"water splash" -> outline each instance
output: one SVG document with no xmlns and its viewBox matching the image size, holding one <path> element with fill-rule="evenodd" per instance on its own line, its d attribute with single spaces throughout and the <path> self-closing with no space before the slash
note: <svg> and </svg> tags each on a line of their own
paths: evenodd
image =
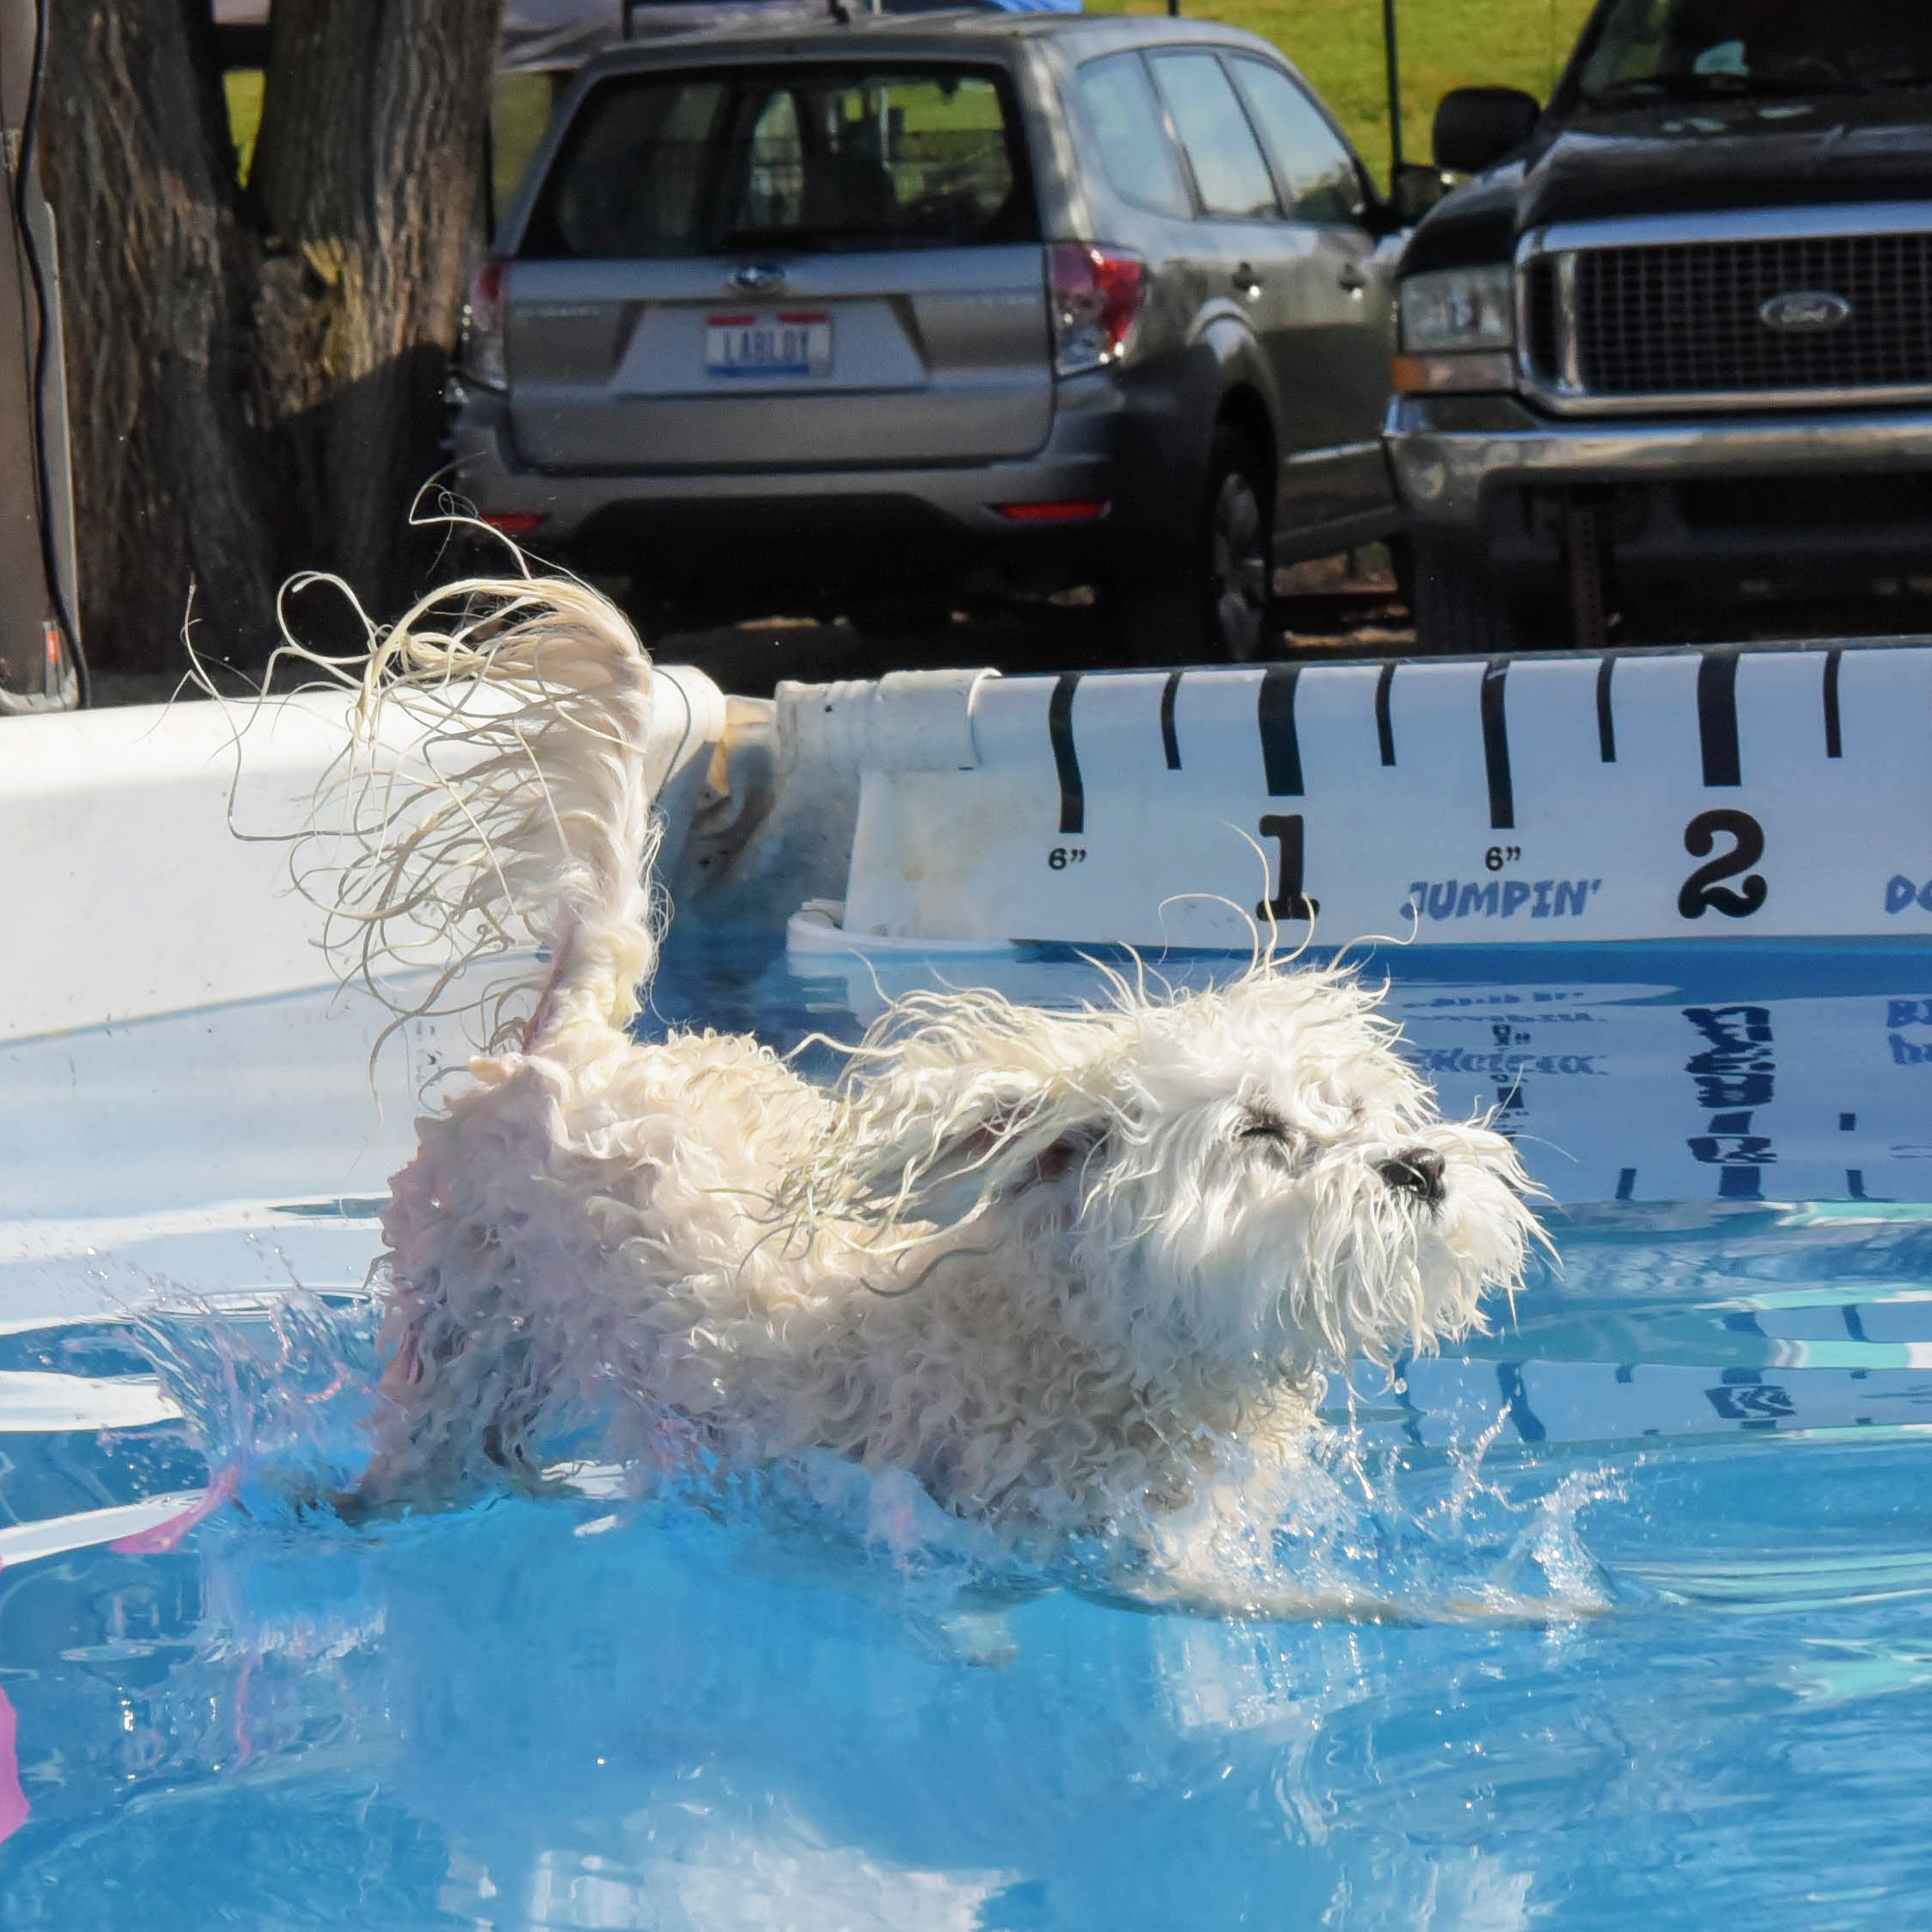
<svg viewBox="0 0 1932 1932">
<path fill-rule="evenodd" d="M 1374 1446 L 1353 1421 L 1318 1430 L 1285 1459 L 1265 1459 L 1235 1440 L 1217 1443 L 1187 1498 L 1124 1495 L 1089 1534 L 1019 1544 L 950 1514 L 905 1470 L 870 1472 L 824 1452 L 756 1472 L 700 1465 L 667 1483 L 651 1470 L 560 1460 L 546 1471 L 553 1489 L 604 1506 L 577 1526 L 579 1534 L 601 1534 L 644 1508 L 762 1524 L 800 1551 L 891 1585 L 908 1621 L 951 1654 L 997 1655 L 1004 1640 L 970 1621 L 981 1607 L 1061 1586 L 1138 1607 L 1220 1617 L 1401 1622 L 1445 1619 L 1539 1622 L 1601 1614 L 1617 1592 L 1583 1542 L 1579 1523 L 1594 1504 L 1622 1498 L 1620 1482 L 1607 1467 L 1562 1471 L 1491 1458 L 1507 1418 L 1499 1415 L 1472 1443 L 1443 1454 Z M 326 1498 L 352 1489 L 362 1464 L 377 1374 L 375 1304 L 367 1297 L 321 1297 L 298 1288 L 248 1315 L 177 1301 L 140 1316 L 134 1332 L 216 1477 L 202 1505 L 142 1535 L 141 1548 L 169 1548 L 232 1495 L 253 1524 L 285 1534 L 330 1514 Z"/>
<path fill-rule="evenodd" d="M 1263 1462 L 1238 1442 L 1221 1445 L 1213 1473 L 1178 1510 L 1130 1498 L 1104 1533 L 1074 1552 L 1084 1585 L 1164 1608 L 1230 1617 L 1400 1622 L 1470 1619 L 1539 1623 L 1603 1613 L 1616 1602 L 1615 1587 L 1582 1541 L 1581 1519 L 1593 1504 L 1623 1497 L 1621 1483 L 1607 1467 L 1558 1473 L 1520 1463 L 1488 1471 L 1484 1461 L 1500 1434 L 1500 1421 L 1468 1446 L 1440 1457 L 1374 1447 L 1353 1425 L 1318 1431 L 1287 1464 Z"/>
<path fill-rule="evenodd" d="M 372 1297 L 344 1294 L 325 1297 L 299 1287 L 239 1309 L 176 1295 L 141 1311 L 133 1321 L 133 1339 L 182 1411 L 188 1433 L 214 1472 L 207 1497 L 187 1519 L 146 1533 L 174 1540 L 232 1497 L 254 1521 L 287 1526 L 319 1499 L 351 1485 L 367 1458 L 367 1424 L 375 1400 L 377 1310 Z"/>
</svg>

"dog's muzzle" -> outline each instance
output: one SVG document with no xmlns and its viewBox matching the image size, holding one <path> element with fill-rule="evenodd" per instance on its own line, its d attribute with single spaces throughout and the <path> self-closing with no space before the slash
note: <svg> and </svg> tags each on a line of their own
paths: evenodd
<svg viewBox="0 0 1932 1932">
<path fill-rule="evenodd" d="M 1445 1164 L 1442 1155 L 1427 1148 L 1416 1147 L 1403 1151 L 1378 1166 L 1379 1177 L 1392 1192 L 1411 1193 L 1428 1205 L 1437 1204 L 1443 1199 Z"/>
</svg>

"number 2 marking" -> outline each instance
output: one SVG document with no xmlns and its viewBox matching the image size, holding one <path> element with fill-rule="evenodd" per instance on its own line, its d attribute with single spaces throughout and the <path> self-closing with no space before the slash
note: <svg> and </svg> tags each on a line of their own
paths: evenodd
<svg viewBox="0 0 1932 1932">
<path fill-rule="evenodd" d="M 1756 873 L 1743 879 L 1741 893 L 1717 882 L 1744 871 L 1762 858 L 1766 844 L 1762 827 L 1752 815 L 1735 808 L 1717 808 L 1700 814 L 1686 826 L 1684 848 L 1694 857 L 1703 858 L 1712 852 L 1717 833 L 1727 833 L 1736 841 L 1733 849 L 1696 870 L 1683 883 L 1678 899 L 1678 912 L 1686 919 L 1700 919 L 1706 909 L 1713 908 L 1729 918 L 1745 918 L 1756 913 L 1767 901 L 1768 888 L 1764 878 Z"/>
</svg>

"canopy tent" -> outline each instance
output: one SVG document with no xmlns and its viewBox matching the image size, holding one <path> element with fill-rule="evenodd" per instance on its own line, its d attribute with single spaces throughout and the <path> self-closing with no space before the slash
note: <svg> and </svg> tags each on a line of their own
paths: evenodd
<svg viewBox="0 0 1932 1932">
<path fill-rule="evenodd" d="M 505 12 L 500 65 L 506 71 L 553 70 L 579 65 L 588 58 L 622 41 L 699 30 L 752 24 L 761 20 L 817 20 L 828 15 L 828 0 L 511 0 Z M 963 4 L 1008 12 L 1081 12 L 1081 0 L 882 0 L 877 10 L 890 13 L 925 12 Z M 864 0 L 847 0 L 853 12 L 869 11 Z"/>
<path fill-rule="evenodd" d="M 830 0 L 508 0 L 504 18 L 500 67 L 506 71 L 541 71 L 574 68 L 593 55 L 625 40 L 748 24 L 762 20 L 814 20 L 827 17 Z M 963 5 L 1010 12 L 1078 13 L 1083 0 L 879 0 L 877 11 L 913 14 Z M 215 25 L 231 32 L 262 34 L 267 27 L 270 0 L 212 0 Z M 871 11 L 867 0 L 847 0 L 853 12 Z"/>
</svg>

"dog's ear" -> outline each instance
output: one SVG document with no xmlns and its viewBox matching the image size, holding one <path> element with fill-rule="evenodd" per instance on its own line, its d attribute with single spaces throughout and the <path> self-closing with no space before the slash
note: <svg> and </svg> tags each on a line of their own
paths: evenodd
<svg viewBox="0 0 1932 1932">
<path fill-rule="evenodd" d="M 1107 1068 L 1122 1027 L 1118 1014 L 1093 1012 L 1056 1013 L 1014 1006 L 996 994 L 978 992 L 916 995 L 900 1003 L 863 1043 L 840 1088 L 839 1108 L 820 1160 L 802 1180 L 820 1206 L 881 1214 L 887 1223 L 907 1220 L 957 1222 L 1019 1185 L 1062 1180 L 1084 1167 L 1107 1134 L 1113 1112 Z"/>
</svg>

